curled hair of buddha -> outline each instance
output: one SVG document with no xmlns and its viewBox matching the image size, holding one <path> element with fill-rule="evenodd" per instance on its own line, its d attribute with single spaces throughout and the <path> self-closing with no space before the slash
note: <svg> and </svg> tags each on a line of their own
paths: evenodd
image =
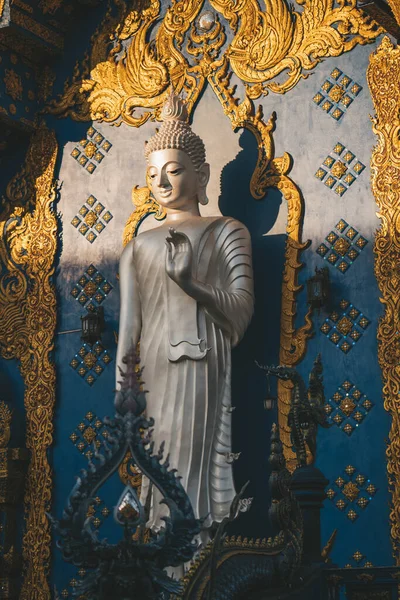
<svg viewBox="0 0 400 600">
<path fill-rule="evenodd" d="M 186 106 L 183 100 L 172 92 L 163 107 L 161 115 L 162 117 L 162 125 L 155 135 L 150 138 L 145 147 L 145 155 L 147 160 L 151 153 L 161 150 L 172 149 L 176 149 L 181 150 L 189 156 L 196 170 L 197 170 L 205 163 L 206 157 L 204 144 L 200 137 L 193 132 L 188 122 L 188 114 Z"/>
</svg>

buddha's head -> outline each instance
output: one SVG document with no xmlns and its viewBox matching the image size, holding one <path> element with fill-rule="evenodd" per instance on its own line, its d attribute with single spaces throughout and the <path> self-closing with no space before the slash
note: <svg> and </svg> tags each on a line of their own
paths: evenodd
<svg viewBox="0 0 400 600">
<path fill-rule="evenodd" d="M 145 151 L 147 162 L 147 180 L 153 194 L 158 203 L 167 209 L 178 210 L 189 209 L 198 204 L 207 204 L 206 187 L 209 180 L 209 166 L 205 161 L 205 148 L 201 138 L 194 133 L 188 123 L 188 114 L 184 102 L 177 96 L 171 94 L 163 108 L 162 115 L 163 122 L 159 130 L 147 143 Z"/>
</svg>

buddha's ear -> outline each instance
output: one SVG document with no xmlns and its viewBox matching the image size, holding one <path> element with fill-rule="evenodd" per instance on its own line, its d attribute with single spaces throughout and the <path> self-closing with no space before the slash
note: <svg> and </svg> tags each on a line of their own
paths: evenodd
<svg viewBox="0 0 400 600">
<path fill-rule="evenodd" d="M 209 181 L 210 175 L 210 165 L 207 163 L 203 163 L 199 169 L 198 172 L 198 182 L 200 187 L 205 188 L 207 185 Z"/>
</svg>

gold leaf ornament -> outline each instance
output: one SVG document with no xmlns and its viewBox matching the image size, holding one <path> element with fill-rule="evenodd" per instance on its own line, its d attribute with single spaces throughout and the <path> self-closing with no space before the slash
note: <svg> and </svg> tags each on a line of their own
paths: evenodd
<svg viewBox="0 0 400 600">
<path fill-rule="evenodd" d="M 80 79 L 75 74 L 71 85 L 67 85 L 63 95 L 47 108 L 48 112 L 61 116 L 70 116 L 77 120 L 96 120 L 118 124 L 122 122 L 138 127 L 150 119 L 159 121 L 161 108 L 172 86 L 176 94 L 185 91 L 189 114 L 209 77 L 215 75 L 223 63 L 244 83 L 249 98 L 253 100 L 270 92 L 284 94 L 290 90 L 326 57 L 336 57 L 360 44 L 372 43 L 383 30 L 356 6 L 356 0 L 340 0 L 335 7 L 335 0 L 301 0 L 302 12 L 297 12 L 289 8 L 285 0 L 263 0 L 263 10 L 257 0 L 209 0 L 212 7 L 226 19 L 233 33 L 233 40 L 225 47 L 226 33 L 216 13 L 214 19 L 210 11 L 201 12 L 204 2 L 197 0 L 173 0 L 161 21 L 161 4 L 159 0 L 150 0 L 150 4 L 141 10 L 130 11 L 110 35 L 114 46 L 108 53 L 106 60 L 95 61 L 92 56 L 100 57 L 99 42 L 92 40 L 93 45 L 90 74 Z M 103 32 L 99 31 L 96 39 L 105 39 Z M 283 81 L 276 81 L 277 76 L 283 77 Z"/>
</svg>

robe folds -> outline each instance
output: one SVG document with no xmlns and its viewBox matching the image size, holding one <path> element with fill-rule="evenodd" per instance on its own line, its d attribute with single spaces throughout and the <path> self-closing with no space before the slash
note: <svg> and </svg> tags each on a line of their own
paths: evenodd
<svg viewBox="0 0 400 600">
<path fill-rule="evenodd" d="M 187 233 L 193 248 L 193 277 L 207 286 L 213 301 L 203 306 L 184 292 L 166 273 L 166 239 L 169 229 L 164 225 L 139 235 L 132 241 L 133 265 L 133 296 L 129 309 L 136 311 L 141 322 L 140 343 L 140 355 L 147 398 L 147 416 L 155 419 L 153 437 L 156 450 L 164 440 L 171 467 L 176 468 L 191 501 L 196 517 L 208 518 L 206 523 L 219 522 L 227 515 L 235 493 L 231 464 L 226 460 L 231 448 L 231 348 L 237 344 L 245 332 L 253 313 L 253 281 L 250 237 L 246 228 L 235 219 L 223 217 L 205 217 L 183 221 L 176 226 L 177 231 Z M 169 514 L 159 491 L 153 487 L 149 525 L 154 531 L 163 526 L 162 516 Z M 150 489 L 148 480 L 144 477 L 141 500 L 144 504 Z"/>
</svg>

